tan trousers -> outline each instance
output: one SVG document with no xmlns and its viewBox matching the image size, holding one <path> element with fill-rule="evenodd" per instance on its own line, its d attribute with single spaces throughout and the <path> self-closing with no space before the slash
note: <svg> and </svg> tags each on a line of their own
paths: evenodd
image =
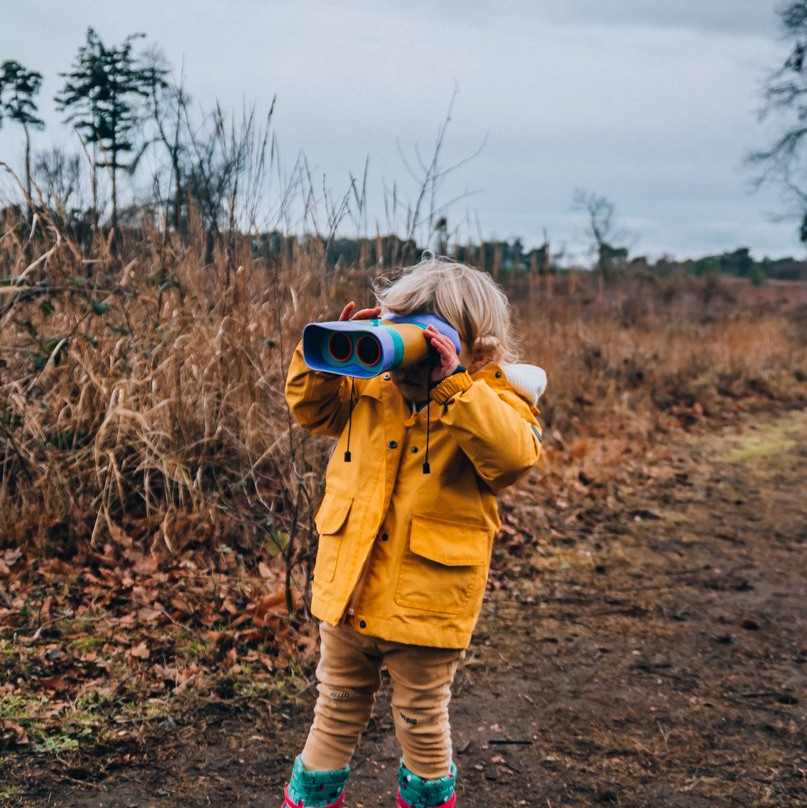
<svg viewBox="0 0 807 808">
<path fill-rule="evenodd" d="M 360 736 L 368 724 L 381 678 L 381 668 L 386 666 L 391 680 L 391 699 L 396 736 L 402 749 L 404 764 L 414 773 L 425 780 L 449 775 L 452 753 L 448 709 L 451 685 L 462 651 L 455 649 L 439 649 L 389 642 L 359 634 L 347 625 L 335 627 L 320 623 L 321 649 L 317 672 L 319 696 L 315 708 L 315 717 L 302 753 L 302 764 L 309 770 L 332 770 L 342 768 L 349 764 Z"/>
</svg>

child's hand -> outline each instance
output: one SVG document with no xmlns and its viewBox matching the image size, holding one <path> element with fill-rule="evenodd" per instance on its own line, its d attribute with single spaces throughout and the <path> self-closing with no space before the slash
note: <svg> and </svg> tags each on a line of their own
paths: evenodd
<svg viewBox="0 0 807 808">
<path fill-rule="evenodd" d="M 372 319 L 378 317 L 381 311 L 381 307 L 377 307 L 362 309 L 353 313 L 356 303 L 352 301 L 344 307 L 339 317 L 339 321 L 360 320 Z"/>
<path fill-rule="evenodd" d="M 429 325 L 424 331 L 424 335 L 431 345 L 437 352 L 439 360 L 439 365 L 432 370 L 430 377 L 430 382 L 438 382 L 450 375 L 455 371 L 460 364 L 458 355 L 455 346 L 450 338 L 440 333 L 433 325 Z"/>
</svg>

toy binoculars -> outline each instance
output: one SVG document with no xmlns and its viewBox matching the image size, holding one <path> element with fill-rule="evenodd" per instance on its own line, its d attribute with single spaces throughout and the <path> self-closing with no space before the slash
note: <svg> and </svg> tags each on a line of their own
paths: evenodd
<svg viewBox="0 0 807 808">
<path fill-rule="evenodd" d="M 371 378 L 383 372 L 414 364 L 426 359 L 433 350 L 422 333 L 430 325 L 451 339 L 459 354 L 460 344 L 458 332 L 443 319 L 434 315 L 410 315 L 406 316 L 394 316 L 384 320 L 378 319 L 310 323 L 303 329 L 303 356 L 306 363 L 313 370 L 360 378 Z"/>
</svg>

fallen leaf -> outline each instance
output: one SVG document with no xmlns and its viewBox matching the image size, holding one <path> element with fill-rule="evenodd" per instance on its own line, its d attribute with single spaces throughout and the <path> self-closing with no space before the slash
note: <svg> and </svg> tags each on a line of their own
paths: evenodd
<svg viewBox="0 0 807 808">
<path fill-rule="evenodd" d="M 151 656 L 146 641 L 144 640 L 137 645 L 130 648 L 129 653 L 130 656 L 138 659 L 145 660 Z"/>
<path fill-rule="evenodd" d="M 148 624 L 156 622 L 163 616 L 164 612 L 161 608 L 155 608 L 150 606 L 146 606 L 138 610 L 137 615 L 138 622 L 144 624 Z"/>
<path fill-rule="evenodd" d="M 25 729 L 18 724 L 9 720 L 2 720 L 0 723 L 0 749 L 10 747 L 29 744 L 29 741 Z"/>
</svg>

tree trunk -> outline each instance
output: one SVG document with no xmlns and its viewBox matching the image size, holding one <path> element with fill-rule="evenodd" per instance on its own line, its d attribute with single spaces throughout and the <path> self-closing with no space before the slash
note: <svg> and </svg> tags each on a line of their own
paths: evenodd
<svg viewBox="0 0 807 808">
<path fill-rule="evenodd" d="M 112 205 L 112 213 L 111 226 L 114 239 L 114 234 L 117 229 L 117 216 L 118 212 L 117 207 L 117 155 L 118 151 L 116 134 L 117 134 L 117 116 L 113 116 L 111 128 L 112 132 L 110 148 L 111 164 Z"/>
<path fill-rule="evenodd" d="M 25 187 L 26 199 L 29 216 L 29 219 L 33 217 L 32 187 L 30 157 L 30 133 L 27 125 L 23 124 L 25 136 Z"/>
<path fill-rule="evenodd" d="M 182 186 L 180 160 L 180 116 L 181 106 L 178 100 L 177 107 L 177 117 L 174 134 L 174 139 L 173 146 L 170 150 L 173 174 L 174 174 L 174 210 L 173 215 L 175 232 L 179 235 L 181 222 L 182 201 Z"/>
<path fill-rule="evenodd" d="M 175 232 L 179 235 L 181 222 L 182 198 L 182 194 L 181 177 L 178 156 L 178 149 L 172 155 L 175 191 L 174 192 L 173 217 L 173 221 Z"/>
<path fill-rule="evenodd" d="M 93 236 L 97 232 L 99 220 L 98 205 L 98 190 L 97 167 L 97 145 L 93 143 L 93 155 L 91 179 L 92 191 L 92 207 L 93 229 Z"/>
<path fill-rule="evenodd" d="M 117 228 L 117 218 L 118 214 L 117 207 L 117 167 L 114 161 L 114 152 L 113 154 L 113 162 L 111 168 L 112 200 L 112 214 L 111 225 L 114 232 Z"/>
</svg>

